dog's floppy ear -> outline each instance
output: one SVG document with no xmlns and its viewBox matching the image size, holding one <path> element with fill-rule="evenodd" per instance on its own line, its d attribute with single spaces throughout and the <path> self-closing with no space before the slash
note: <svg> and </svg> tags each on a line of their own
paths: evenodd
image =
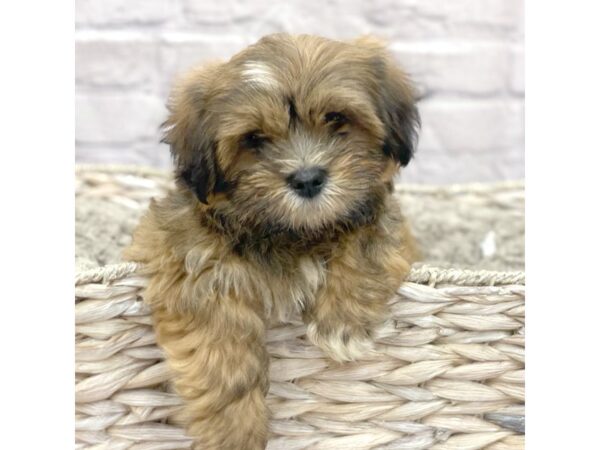
<svg viewBox="0 0 600 450">
<path fill-rule="evenodd" d="M 420 126 L 420 117 L 415 102 L 415 97 L 412 87 L 404 74 L 396 67 L 388 64 L 381 85 L 381 113 L 383 122 L 386 128 L 386 135 L 383 149 L 385 153 L 403 166 L 407 165 L 412 158 L 417 146 L 417 133 Z"/>
<path fill-rule="evenodd" d="M 368 50 L 371 55 L 370 59 L 374 70 L 376 87 L 376 103 L 379 116 L 385 127 L 385 135 L 383 151 L 402 166 L 406 166 L 412 158 L 416 148 L 418 131 L 420 127 L 420 117 L 416 105 L 416 92 L 408 77 L 395 63 L 381 42 L 367 35 L 356 40 L 356 44 Z"/>
<path fill-rule="evenodd" d="M 176 178 L 193 191 L 199 200 L 207 205 L 210 194 L 223 191 L 226 184 L 217 162 L 216 151 L 215 131 L 211 125 L 211 119 L 206 110 L 206 86 L 209 81 L 209 69 L 204 69 L 192 72 L 175 87 L 171 95 L 168 106 L 169 112 L 169 118 L 162 124 L 163 134 L 162 142 L 169 144 L 175 167 Z"/>
</svg>

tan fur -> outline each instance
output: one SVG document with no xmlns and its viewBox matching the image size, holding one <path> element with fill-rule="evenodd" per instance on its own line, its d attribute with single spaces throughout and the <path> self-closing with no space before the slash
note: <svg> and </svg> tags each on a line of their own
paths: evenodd
<svg viewBox="0 0 600 450">
<path fill-rule="evenodd" d="M 177 187 L 165 198 L 153 201 L 125 255 L 127 259 L 144 263 L 144 269 L 152 278 L 144 296 L 152 308 L 157 338 L 175 375 L 174 386 L 186 403 L 179 417 L 198 449 L 263 449 L 268 438 L 268 413 L 264 397 L 268 388 L 268 355 L 265 348 L 265 331 L 270 321 L 286 320 L 292 312 L 301 312 L 308 326 L 308 337 L 336 361 L 355 360 L 371 346 L 372 338 L 387 315 L 386 303 L 405 277 L 417 252 L 396 200 L 390 195 L 393 175 L 411 157 L 413 133 L 418 121 L 412 90 L 405 76 L 393 65 L 381 45 L 367 38 L 348 44 L 310 36 L 273 35 L 265 38 L 225 63 L 191 71 L 175 89 L 170 106 L 171 114 L 165 125 L 165 139 L 171 146 L 176 166 Z M 327 168 L 327 183 L 318 197 L 309 200 L 295 196 L 285 180 L 292 172 L 310 164 Z M 342 112 L 347 121 L 337 124 L 323 119 L 331 112 Z M 249 147 L 251 134 L 260 135 L 260 148 Z"/>
</svg>

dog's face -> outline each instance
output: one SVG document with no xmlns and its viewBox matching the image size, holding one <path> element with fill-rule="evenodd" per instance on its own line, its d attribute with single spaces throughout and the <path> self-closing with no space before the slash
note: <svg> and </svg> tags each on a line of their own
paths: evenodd
<svg viewBox="0 0 600 450">
<path fill-rule="evenodd" d="M 374 197 L 381 196 L 400 165 L 405 166 L 412 157 L 418 119 L 413 90 L 405 76 L 393 63 L 381 45 L 368 39 L 345 43 L 312 36 L 271 35 L 233 57 L 229 62 L 205 67 L 187 75 L 174 91 L 170 106 L 171 115 L 165 124 L 165 141 L 171 145 L 179 180 L 194 192 L 200 201 L 230 216 L 243 225 L 271 225 L 299 231 L 312 231 L 365 214 Z"/>
</svg>

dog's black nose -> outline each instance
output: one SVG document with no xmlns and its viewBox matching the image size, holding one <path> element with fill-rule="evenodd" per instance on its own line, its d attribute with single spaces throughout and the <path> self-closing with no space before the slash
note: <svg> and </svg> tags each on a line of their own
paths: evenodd
<svg viewBox="0 0 600 450">
<path fill-rule="evenodd" d="M 299 196 L 307 198 L 312 198 L 320 193 L 326 181 L 327 173 L 325 169 L 318 167 L 302 168 L 289 176 L 287 180 L 289 184 Z"/>
</svg>

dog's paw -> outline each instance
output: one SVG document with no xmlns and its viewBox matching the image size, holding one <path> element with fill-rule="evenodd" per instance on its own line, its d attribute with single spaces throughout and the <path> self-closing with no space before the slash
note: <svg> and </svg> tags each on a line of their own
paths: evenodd
<svg viewBox="0 0 600 450">
<path fill-rule="evenodd" d="M 329 327 L 326 329 L 313 321 L 307 328 L 307 335 L 311 342 L 322 349 L 329 357 L 338 362 L 351 361 L 361 358 L 373 350 L 373 346 L 372 331 L 362 328 L 355 327 L 347 325 L 342 325 L 333 328 Z"/>
</svg>

